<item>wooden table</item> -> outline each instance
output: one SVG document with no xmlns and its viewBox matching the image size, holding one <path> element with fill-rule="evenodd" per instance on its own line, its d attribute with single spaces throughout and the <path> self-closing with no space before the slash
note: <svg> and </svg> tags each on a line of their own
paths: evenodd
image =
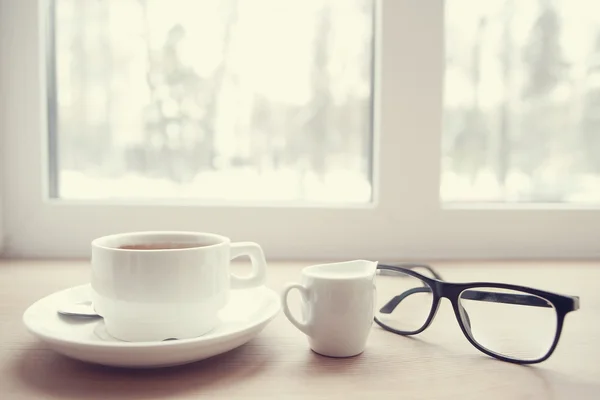
<svg viewBox="0 0 600 400">
<path fill-rule="evenodd" d="M 0 399 L 111 399 L 216 398 L 237 399 L 271 398 L 418 399 L 600 399 L 600 262 L 506 263 L 433 263 L 448 281 L 490 280 L 521 284 L 581 296 L 581 309 L 568 316 L 560 344 L 550 360 L 536 366 L 520 366 L 498 361 L 484 355 L 469 344 L 460 331 L 448 302 L 444 300 L 433 324 L 427 331 L 412 339 L 398 336 L 374 327 L 365 353 L 352 359 L 329 359 L 311 352 L 303 335 L 290 324 L 281 313 L 250 343 L 226 354 L 190 365 L 161 370 L 126 370 L 86 364 L 63 357 L 49 350 L 26 331 L 21 322 L 22 313 L 34 301 L 55 291 L 87 282 L 89 271 L 86 261 L 6 261 L 0 261 Z M 271 262 L 268 286 L 278 291 L 286 281 L 297 279 L 301 268 L 307 264 L 289 264 Z"/>
</svg>

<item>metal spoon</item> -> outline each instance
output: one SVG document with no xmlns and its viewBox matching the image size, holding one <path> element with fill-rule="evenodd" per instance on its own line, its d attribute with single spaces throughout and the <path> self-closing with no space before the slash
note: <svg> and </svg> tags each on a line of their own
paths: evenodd
<svg viewBox="0 0 600 400">
<path fill-rule="evenodd" d="M 72 317 L 95 318 L 102 318 L 94 309 L 91 301 L 82 301 L 84 302 L 69 303 L 63 304 L 56 310 L 59 314 Z"/>
<path fill-rule="evenodd" d="M 59 314 L 71 317 L 92 318 L 102 318 L 94 309 L 91 301 L 83 301 L 85 302 L 70 303 L 64 304 L 56 310 Z M 167 341 L 178 340 L 177 338 L 168 338 L 161 341 Z"/>
</svg>

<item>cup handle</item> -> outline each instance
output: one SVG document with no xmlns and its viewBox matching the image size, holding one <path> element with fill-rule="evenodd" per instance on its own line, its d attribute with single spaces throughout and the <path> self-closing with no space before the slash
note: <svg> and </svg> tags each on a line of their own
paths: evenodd
<svg viewBox="0 0 600 400">
<path fill-rule="evenodd" d="M 308 290 L 303 286 L 299 284 L 295 283 L 291 283 L 286 285 L 281 295 L 281 299 L 282 307 L 284 313 L 288 320 L 302 332 L 305 334 L 310 336 L 309 329 L 309 325 L 305 322 L 301 322 L 296 319 L 292 314 L 289 308 L 288 303 L 288 296 L 289 292 L 293 289 L 297 289 L 300 293 L 302 297 L 302 301 L 307 302 L 308 300 Z"/>
<path fill-rule="evenodd" d="M 230 259 L 232 260 L 241 256 L 248 255 L 252 265 L 252 273 L 247 277 L 241 277 L 234 274 L 230 275 L 231 289 L 242 289 L 255 287 L 263 285 L 266 279 L 266 271 L 267 267 L 265 257 L 262 248 L 257 243 L 249 242 L 238 242 L 231 244 L 230 255 Z"/>
</svg>

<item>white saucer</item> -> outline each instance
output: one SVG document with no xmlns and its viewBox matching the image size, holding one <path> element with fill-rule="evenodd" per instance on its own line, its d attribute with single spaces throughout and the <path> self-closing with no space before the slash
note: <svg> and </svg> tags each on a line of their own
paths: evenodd
<svg viewBox="0 0 600 400">
<path fill-rule="evenodd" d="M 109 336 L 106 332 L 102 318 L 93 319 L 66 317 L 60 315 L 56 312 L 58 305 L 68 302 L 90 301 L 90 285 L 83 285 L 51 294 L 30 306 L 23 315 L 23 321 L 30 332 L 59 353 L 78 360 L 110 366 L 138 368 L 150 368 L 180 365 L 205 359 L 231 350 L 244 344 L 255 337 L 277 314 L 280 309 L 279 296 L 269 288 L 263 287 L 244 290 L 232 290 L 229 304 L 219 314 L 221 322 L 219 326 L 207 334 L 197 338 L 159 342 L 141 342 L 133 343 L 120 341 Z"/>
</svg>

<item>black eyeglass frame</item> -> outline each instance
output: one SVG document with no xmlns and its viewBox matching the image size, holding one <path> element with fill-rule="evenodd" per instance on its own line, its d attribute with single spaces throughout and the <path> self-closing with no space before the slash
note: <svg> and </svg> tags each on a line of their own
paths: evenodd
<svg viewBox="0 0 600 400">
<path fill-rule="evenodd" d="M 444 281 L 436 271 L 427 264 L 410 264 L 390 265 L 378 264 L 377 273 L 388 270 L 402 273 L 419 279 L 429 286 L 433 295 L 431 310 L 423 326 L 416 331 L 402 331 L 389 327 L 375 316 L 374 320 L 379 326 L 388 331 L 405 336 L 418 334 L 424 331 L 431 323 L 435 317 L 441 299 L 446 298 L 451 302 L 457 321 L 464 335 L 473 346 L 485 354 L 503 361 L 519 364 L 533 364 L 545 361 L 553 354 L 559 342 L 565 318 L 568 313 L 579 309 L 579 296 L 568 296 L 524 286 L 502 283 L 480 282 L 457 283 Z M 554 339 L 548 351 L 539 359 L 525 360 L 509 357 L 492 351 L 479 344 L 473 337 L 470 330 L 465 324 L 464 320 L 469 318 L 461 315 L 463 308 L 460 302 L 460 295 L 467 289 L 491 288 L 512 290 L 533 295 L 543 299 L 552 304 L 557 316 L 557 325 Z M 415 268 L 423 268 L 429 271 L 435 278 L 431 278 L 414 271 Z M 384 308 L 390 303 L 395 302 L 394 308 L 401 301 L 403 294 L 392 299 Z M 517 301 L 511 302 L 513 304 L 521 304 Z M 510 297 L 519 295 L 506 295 Z"/>
</svg>

